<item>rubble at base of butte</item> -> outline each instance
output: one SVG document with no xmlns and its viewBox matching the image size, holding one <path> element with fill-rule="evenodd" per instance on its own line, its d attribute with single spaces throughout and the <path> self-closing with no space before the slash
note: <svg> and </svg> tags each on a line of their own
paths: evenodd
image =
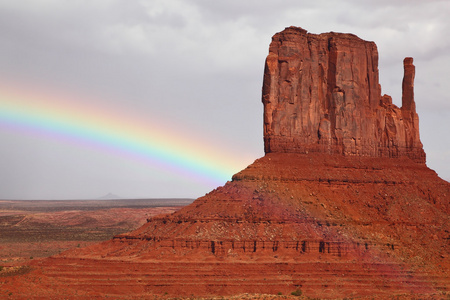
<svg viewBox="0 0 450 300">
<path fill-rule="evenodd" d="M 175 213 L 149 219 L 147 224 L 133 232 L 117 236 L 112 240 L 88 248 L 72 250 L 35 264 L 35 270 L 18 279 L 17 286 L 29 284 L 50 294 L 59 292 L 59 286 L 78 294 L 141 297 L 150 295 L 195 296 L 225 296 L 247 293 L 290 295 L 292 291 L 301 290 L 304 296 L 321 298 L 370 297 L 381 299 L 393 297 L 440 299 L 450 296 L 450 185 L 425 165 L 425 156 L 419 135 L 419 122 L 414 100 L 414 67 L 412 58 L 404 59 L 404 70 L 402 107 L 398 108 L 387 95 L 382 96 L 378 78 L 378 53 L 375 43 L 362 40 L 354 35 L 337 33 L 311 34 L 300 28 L 290 27 L 274 35 L 266 62 L 263 86 L 265 156 L 233 176 L 232 180 Z"/>
</svg>

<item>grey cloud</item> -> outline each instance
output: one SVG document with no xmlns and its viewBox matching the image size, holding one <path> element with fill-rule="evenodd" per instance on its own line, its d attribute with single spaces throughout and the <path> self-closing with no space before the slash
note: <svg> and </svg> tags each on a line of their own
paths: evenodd
<svg viewBox="0 0 450 300">
<path fill-rule="evenodd" d="M 211 147 L 227 148 L 244 156 L 257 158 L 262 155 L 262 120 L 261 89 L 264 61 L 272 35 L 288 26 L 300 26 L 314 33 L 333 31 L 354 33 L 364 39 L 376 41 L 379 49 L 381 82 L 384 92 L 392 95 L 397 104 L 401 98 L 402 61 L 405 56 L 413 56 L 417 67 L 416 78 L 416 98 L 421 119 L 422 137 L 431 153 L 439 153 L 435 135 L 445 136 L 444 129 L 450 126 L 446 112 L 450 102 L 445 88 L 448 77 L 450 43 L 446 36 L 450 29 L 446 14 L 450 10 L 448 1 L 375 1 L 247 1 L 165 0 L 143 1 L 51 1 L 0 1 L 0 76 L 12 79 L 34 82 L 95 96 L 130 112 L 165 119 L 174 131 L 183 132 L 190 129 L 210 143 Z M 169 196 L 175 185 L 188 196 L 199 196 L 210 188 L 197 186 L 189 180 L 166 174 L 160 178 L 154 175 L 157 171 L 150 168 L 140 168 L 117 159 L 100 159 L 97 154 L 70 147 L 59 153 L 39 143 L 15 136 L 16 143 L 7 151 L 3 148 L 1 164 L 5 168 L 14 169 L 14 180 L 9 180 L 15 196 L 26 195 L 13 182 L 30 167 L 25 178 L 31 194 L 63 196 L 68 194 L 86 197 L 105 194 L 110 192 L 124 196 Z M 439 172 L 450 178 L 450 170 L 437 155 L 430 155 L 429 163 L 439 167 Z M 11 154 L 21 148 L 35 147 L 48 151 L 38 155 L 31 150 L 18 157 Z M 57 178 L 51 176 L 62 172 L 58 165 L 66 165 L 65 173 Z M 11 141 L 10 134 L 4 133 L 0 136 L 4 142 Z M 39 180 L 38 172 L 47 172 L 45 182 Z M 36 160 L 26 159 L 21 165 L 20 160 L 25 155 Z M 51 189 L 53 179 L 60 188 Z M 107 189 L 114 186 L 118 191 Z M 89 173 L 91 177 L 82 177 Z"/>
</svg>

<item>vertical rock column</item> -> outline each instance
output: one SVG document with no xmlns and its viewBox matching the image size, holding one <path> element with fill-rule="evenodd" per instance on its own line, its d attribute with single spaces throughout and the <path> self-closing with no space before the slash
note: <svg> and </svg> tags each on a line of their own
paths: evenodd
<svg viewBox="0 0 450 300">
<path fill-rule="evenodd" d="M 416 112 L 415 104 L 414 99 L 414 89 L 415 67 L 413 64 L 413 57 L 406 57 L 403 62 L 404 68 L 404 75 L 402 85 L 402 111 L 407 112 Z"/>
<path fill-rule="evenodd" d="M 402 85 L 402 105 L 401 110 L 405 127 L 405 139 L 404 143 L 405 151 L 409 153 L 407 155 L 416 159 L 421 159 L 425 160 L 425 154 L 422 149 L 423 147 L 420 140 L 419 129 L 419 120 L 418 115 L 416 112 L 416 107 L 414 97 L 414 88 L 415 68 L 412 57 L 406 57 L 403 62 L 404 68 L 404 75 Z"/>
</svg>

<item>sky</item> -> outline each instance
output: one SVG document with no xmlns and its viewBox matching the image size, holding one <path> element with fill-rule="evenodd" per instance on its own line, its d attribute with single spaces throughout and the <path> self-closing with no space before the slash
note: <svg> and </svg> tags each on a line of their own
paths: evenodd
<svg viewBox="0 0 450 300">
<path fill-rule="evenodd" d="M 412 56 L 416 67 L 415 98 L 420 121 L 420 134 L 427 156 L 427 165 L 446 180 L 450 181 L 450 94 L 446 90 L 450 81 L 450 17 L 450 1 L 414 0 L 342 0 L 281 0 L 236 0 L 218 1 L 196 0 L 92 0 L 0 0 L 0 199 L 95 199 L 110 194 L 123 198 L 199 197 L 224 184 L 236 173 L 264 154 L 263 147 L 261 91 L 265 59 L 272 36 L 290 26 L 298 26 L 317 34 L 329 31 L 351 33 L 378 44 L 381 93 L 391 95 L 395 104 L 401 107 L 401 86 L 404 57 Z"/>
</svg>

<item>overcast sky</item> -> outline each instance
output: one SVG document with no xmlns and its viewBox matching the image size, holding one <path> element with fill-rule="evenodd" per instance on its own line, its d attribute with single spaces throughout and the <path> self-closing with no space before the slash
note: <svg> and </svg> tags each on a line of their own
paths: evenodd
<svg viewBox="0 0 450 300">
<path fill-rule="evenodd" d="M 272 35 L 289 26 L 299 26 L 313 33 L 334 31 L 354 33 L 363 39 L 377 42 L 379 54 L 380 81 L 383 93 L 391 95 L 395 104 L 401 105 L 402 62 L 404 57 L 413 56 L 416 67 L 415 96 L 420 122 L 421 139 L 427 154 L 427 165 L 445 179 L 450 181 L 450 94 L 447 90 L 450 80 L 450 1 L 414 0 L 349 0 L 345 1 L 323 0 L 287 0 L 283 1 L 253 0 L 212 1 L 208 0 L 98 0 L 94 1 L 42 0 L 0 0 L 0 88 L 26 91 L 32 95 L 46 94 L 63 101 L 75 101 L 80 107 L 115 112 L 115 119 L 129 118 L 148 121 L 149 131 L 159 130 L 175 141 L 187 140 L 176 147 L 178 152 L 217 153 L 218 168 L 230 176 L 263 155 L 261 91 L 264 63 Z M 140 162 L 123 155 L 56 137 L 16 129 L 0 121 L 0 199 L 78 199 L 97 198 L 109 193 L 125 198 L 160 197 L 198 197 L 227 182 L 198 180 L 188 172 L 172 172 L 169 166 Z M 226 172 L 219 162 L 229 166 Z"/>
</svg>

